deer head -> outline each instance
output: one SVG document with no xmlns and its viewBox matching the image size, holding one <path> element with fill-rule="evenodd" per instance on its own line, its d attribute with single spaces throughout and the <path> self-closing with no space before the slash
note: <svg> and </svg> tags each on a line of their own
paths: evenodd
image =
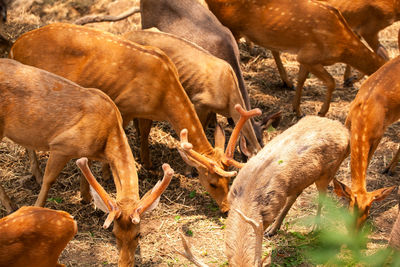
<svg viewBox="0 0 400 267">
<path fill-rule="evenodd" d="M 343 197 L 349 201 L 349 207 L 352 212 L 356 213 L 356 229 L 360 229 L 366 220 L 369 214 L 370 207 L 374 201 L 380 201 L 386 198 L 393 190 L 396 186 L 389 187 L 383 188 L 370 192 L 358 192 L 352 191 L 349 187 L 337 180 L 333 178 L 334 186 L 334 191 L 338 196 Z"/>
<path fill-rule="evenodd" d="M 135 260 L 135 252 L 140 235 L 140 220 L 144 213 L 152 210 L 158 205 L 160 197 L 171 181 L 174 172 L 168 164 L 163 164 L 164 178 L 154 186 L 152 190 L 148 192 L 139 200 L 134 196 L 121 198 L 116 201 L 110 196 L 96 180 L 90 170 L 87 162 L 87 158 L 80 158 L 76 163 L 81 170 L 91 187 L 91 191 L 95 205 L 108 215 L 103 225 L 103 228 L 108 228 L 114 220 L 113 234 L 116 238 L 118 248 L 120 252 L 118 266 L 134 266 Z"/>
<path fill-rule="evenodd" d="M 254 232 L 254 255 L 246 254 L 252 259 L 246 259 L 243 257 L 238 257 L 234 252 L 227 249 L 226 254 L 228 258 L 229 265 L 234 266 L 245 266 L 262 267 L 267 259 L 271 259 L 269 255 L 265 256 L 262 260 L 262 242 L 264 229 L 263 228 L 263 221 L 257 222 L 253 219 L 246 216 L 240 209 L 235 209 L 229 212 L 237 212 L 242 220 L 245 222 L 244 225 L 249 224 L 253 228 Z M 184 249 L 184 252 L 175 249 L 176 252 L 186 258 L 197 266 L 200 267 L 208 267 L 208 266 L 196 258 L 191 251 L 190 246 L 187 241 L 181 233 L 181 238 Z M 253 236 L 250 232 L 248 236 Z"/>
<path fill-rule="evenodd" d="M 224 153 L 225 136 L 224 132 L 220 126 L 216 126 L 215 137 L 215 146 L 213 160 L 193 150 L 192 144 L 188 140 L 188 131 L 184 128 L 180 134 L 180 147 L 178 150 L 185 162 L 191 166 L 196 167 L 199 173 L 200 182 L 215 200 L 219 206 L 222 212 L 227 212 L 229 209 L 227 198 L 229 187 L 230 178 L 237 175 L 237 171 L 225 171 L 230 165 L 240 169 L 244 164 L 238 162 L 233 159 L 234 150 L 241 130 L 245 122 L 250 118 L 261 114 L 260 109 L 254 109 L 246 112 L 238 103 L 234 108 L 240 113 L 241 117 L 235 127 L 230 138 Z"/>
</svg>

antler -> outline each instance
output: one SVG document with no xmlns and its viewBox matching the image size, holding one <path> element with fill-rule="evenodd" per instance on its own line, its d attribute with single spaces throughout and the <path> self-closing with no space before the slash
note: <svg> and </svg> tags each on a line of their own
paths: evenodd
<svg viewBox="0 0 400 267">
<path fill-rule="evenodd" d="M 185 252 L 178 251 L 175 247 L 175 251 L 179 254 L 186 258 L 191 262 L 197 266 L 200 267 L 207 267 L 209 266 L 205 264 L 196 258 L 192 253 L 190 249 L 190 247 L 187 241 L 184 237 L 182 233 L 180 233 L 181 238 L 182 242 Z"/>
<path fill-rule="evenodd" d="M 131 215 L 130 218 L 131 216 L 132 223 L 137 224 L 140 222 L 140 215 L 142 214 L 153 205 L 155 204 L 153 203 L 158 203 L 158 201 L 161 195 L 165 190 L 168 186 L 174 174 L 174 170 L 171 168 L 169 164 L 164 163 L 162 166 L 163 172 L 164 172 L 164 176 L 162 180 L 157 182 L 157 183 L 153 188 L 150 193 L 145 195 L 140 202 L 138 206 Z"/>
<path fill-rule="evenodd" d="M 192 144 L 188 142 L 188 133 L 187 129 L 183 129 L 180 134 L 180 148 L 179 150 L 184 153 L 185 153 L 185 156 L 190 157 L 190 159 L 202 165 L 206 168 L 212 172 L 216 173 L 221 176 L 226 177 L 232 177 L 237 175 L 237 171 L 232 171 L 228 172 L 217 166 L 217 164 L 212 160 L 204 156 L 197 152 L 192 149 L 193 148 Z"/>
<path fill-rule="evenodd" d="M 243 212 L 238 209 L 234 209 L 241 217 L 241 218 L 252 226 L 254 230 L 256 238 L 256 243 L 255 247 L 257 252 L 255 255 L 255 266 L 262 266 L 263 263 L 266 259 L 268 255 L 261 261 L 262 243 L 264 229 L 263 228 L 263 224 L 261 220 L 259 223 L 252 219 L 246 216 Z"/>
<path fill-rule="evenodd" d="M 241 116 L 234 129 L 232 133 L 225 151 L 225 158 L 223 159 L 223 163 L 227 166 L 234 166 L 238 168 L 242 168 L 244 164 L 233 160 L 234 149 L 235 149 L 237 141 L 239 137 L 240 132 L 244 125 L 246 121 L 252 117 L 261 115 L 262 113 L 260 109 L 256 108 L 249 111 L 244 110 L 241 106 L 242 105 L 236 103 L 235 108 Z"/>
<path fill-rule="evenodd" d="M 89 166 L 88 165 L 88 158 L 84 157 L 79 159 L 76 162 L 77 165 L 81 170 L 86 179 L 90 185 L 97 193 L 106 206 L 108 210 L 109 213 L 103 225 L 103 228 L 108 228 L 114 219 L 118 219 L 121 213 L 121 212 L 117 205 L 114 201 L 97 181 L 90 170 Z"/>
</svg>

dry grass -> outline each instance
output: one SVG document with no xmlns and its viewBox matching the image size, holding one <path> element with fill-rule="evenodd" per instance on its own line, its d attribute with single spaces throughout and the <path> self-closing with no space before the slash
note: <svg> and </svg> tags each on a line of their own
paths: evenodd
<svg viewBox="0 0 400 267">
<path fill-rule="evenodd" d="M 173 247 L 180 248 L 178 232 L 182 230 L 193 235 L 190 239 L 194 253 L 213 266 L 219 266 L 225 263 L 223 236 L 225 218 L 218 210 L 215 203 L 200 185 L 198 179 L 182 176 L 184 164 L 176 150 L 176 136 L 167 123 L 157 123 L 151 133 L 151 149 L 155 171 L 147 171 L 138 163 L 137 167 L 140 179 L 140 191 L 142 195 L 152 187 L 161 176 L 161 163 L 167 162 L 177 171 L 171 184 L 162 197 L 160 207 L 144 218 L 142 225 L 142 236 L 137 254 L 137 264 L 141 266 L 178 266 L 189 265 L 186 260 L 174 253 Z M 47 207 L 65 210 L 75 216 L 79 226 L 79 232 L 63 252 L 60 261 L 68 266 L 116 266 L 118 257 L 116 246 L 110 230 L 104 230 L 101 226 L 106 216 L 101 211 L 97 211 L 89 204 L 84 205 L 80 203 L 79 190 L 79 173 L 72 161 L 65 168 L 54 186 L 50 190 Z M 71 22 L 82 16 L 93 13 L 109 12 L 114 15 L 122 12 L 133 4 L 138 5 L 138 0 L 81 0 L 16 0 L 9 13 L 9 21 L 4 28 L 6 34 L 14 40 L 22 33 L 49 23 L 57 21 Z M 279 110 L 283 110 L 283 119 L 278 130 L 265 136 L 266 142 L 296 122 L 298 120 L 291 111 L 291 101 L 295 92 L 281 87 L 281 82 L 270 52 L 263 52 L 256 57 L 250 56 L 245 45 L 241 43 L 242 67 L 253 106 L 261 108 L 265 114 Z M 24 149 L 8 140 L 4 140 L 0 145 L 1 183 L 14 201 L 20 206 L 33 204 L 39 191 L 39 187 L 32 178 L 29 169 L 29 163 Z M 399 184 L 398 173 L 393 178 L 380 174 L 393 155 L 398 143 L 398 124 L 389 128 L 371 162 L 368 172 L 368 190 Z M 370 251 L 386 245 L 386 241 L 397 212 L 394 196 L 390 196 L 382 202 L 375 204 L 372 209 L 371 219 L 376 227 L 369 244 Z M 342 88 L 343 64 L 336 64 L 328 68 L 337 81 L 337 89 L 334 93 L 328 117 L 344 122 L 351 101 L 355 96 L 361 83 L 357 83 L 353 88 Z M 297 220 L 315 213 L 315 205 L 313 201 L 316 195 L 316 188 L 310 187 L 302 194 L 294 205 L 286 218 L 285 231 L 299 231 L 305 233 L 311 230 L 296 224 Z M 326 91 L 319 80 L 312 77 L 307 80 L 301 107 L 305 114 L 316 114 L 322 104 Z M 114 23 L 100 23 L 93 26 L 116 34 L 141 27 L 139 15 L 134 15 L 127 20 Z M 271 246 L 278 247 L 280 257 L 275 259 L 278 264 L 285 264 L 278 258 L 293 254 L 286 232 L 265 240 L 269 251 Z M 392 57 L 397 55 L 397 34 L 400 24 L 395 24 L 382 32 L 381 39 Z M 298 66 L 293 55 L 283 54 L 283 61 L 292 80 L 296 77 Z M 347 158 L 338 172 L 337 177 L 349 184 L 349 162 Z M 127 130 L 135 158 L 139 163 L 138 152 L 138 145 L 133 127 Z M 116 191 L 111 181 L 103 184 L 107 191 L 114 195 Z M 48 153 L 40 153 L 41 168 L 45 168 Z M 5 210 L 0 206 L 0 216 L 6 216 Z M 95 166 L 95 175 L 100 176 L 99 166 Z"/>
</svg>

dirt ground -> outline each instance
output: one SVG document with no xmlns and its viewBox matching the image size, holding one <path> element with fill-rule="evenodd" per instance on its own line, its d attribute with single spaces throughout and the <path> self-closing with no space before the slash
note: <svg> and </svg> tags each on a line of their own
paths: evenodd
<svg viewBox="0 0 400 267">
<path fill-rule="evenodd" d="M 145 170 L 140 163 L 138 147 L 134 127 L 130 126 L 127 132 L 130 144 L 136 160 L 141 194 L 145 193 L 162 177 L 161 164 L 165 162 L 169 163 L 176 173 L 172 182 L 162 197 L 158 208 L 142 220 L 142 234 L 136 260 L 138 266 L 185 266 L 191 264 L 173 251 L 181 246 L 178 235 L 181 230 L 189 234 L 194 253 L 211 266 L 222 266 L 227 264 L 224 252 L 224 215 L 220 213 L 215 203 L 200 184 L 197 178 L 189 178 L 182 175 L 185 164 L 181 159 L 176 149 L 176 135 L 167 123 L 157 123 L 151 130 L 151 151 L 155 170 Z M 81 204 L 79 190 L 79 172 L 72 160 L 64 169 L 56 183 L 51 189 L 46 207 L 63 210 L 72 214 L 78 222 L 79 230 L 60 257 L 60 262 L 68 266 L 117 266 L 118 254 L 111 230 L 105 230 L 101 227 L 106 217 L 101 210 L 95 210 L 92 204 Z M 139 3 L 139 0 L 15 0 L 9 11 L 8 21 L 3 30 L 6 36 L 14 40 L 22 33 L 56 21 L 71 22 L 87 14 L 107 13 L 116 15 Z M 268 141 L 292 125 L 298 120 L 292 112 L 291 102 L 295 92 L 283 87 L 270 51 L 264 51 L 256 56 L 250 56 L 246 44 L 240 44 L 242 60 L 242 68 L 253 107 L 260 107 L 265 115 L 281 110 L 284 116 L 278 130 L 265 134 L 264 141 Z M 14 202 L 19 206 L 33 205 L 40 188 L 35 182 L 29 170 L 29 162 L 24 149 L 5 138 L 0 144 L 0 181 Z M 314 200 L 316 196 L 316 189 L 312 186 L 303 192 L 294 205 L 285 220 L 283 232 L 272 238 L 264 238 L 265 250 L 279 249 L 280 256 L 291 255 L 293 248 L 286 241 L 284 233 L 295 231 L 306 234 L 311 230 L 297 223 L 299 219 L 315 214 L 316 208 Z M 392 177 L 380 173 L 389 162 L 398 146 L 398 123 L 389 127 L 370 164 L 368 171 L 368 190 L 400 184 L 398 169 Z M 373 205 L 370 219 L 375 227 L 368 247 L 371 251 L 386 246 L 391 227 L 397 215 L 396 196 L 393 194 L 386 199 Z M 351 102 L 354 98 L 362 82 L 355 83 L 354 87 L 346 88 L 342 87 L 343 64 L 336 64 L 327 68 L 336 80 L 337 84 L 327 117 L 344 122 Z M 327 91 L 320 81 L 311 76 L 306 82 L 301 104 L 303 114 L 317 114 Z M 91 26 L 118 34 L 134 29 L 140 29 L 140 15 L 136 14 L 124 21 L 112 23 L 98 23 Z M 392 58 L 398 55 L 397 36 L 400 23 L 396 23 L 382 32 L 380 38 Z M 299 68 L 294 55 L 283 54 L 282 60 L 291 79 L 295 80 Z M 349 160 L 345 159 L 337 175 L 338 179 L 350 185 L 350 173 Z M 115 188 L 111 180 L 103 184 L 108 192 L 115 196 Z M 48 153 L 39 152 L 41 167 L 44 171 Z M 102 175 L 97 164 L 94 170 L 96 176 Z M 278 265 L 293 266 L 283 261 L 276 260 Z M 224 118 L 219 118 L 228 129 L 227 134 L 231 131 Z M 6 215 L 4 208 L 0 206 L 0 218 Z M 212 140 L 212 131 L 208 130 L 208 136 Z"/>
</svg>

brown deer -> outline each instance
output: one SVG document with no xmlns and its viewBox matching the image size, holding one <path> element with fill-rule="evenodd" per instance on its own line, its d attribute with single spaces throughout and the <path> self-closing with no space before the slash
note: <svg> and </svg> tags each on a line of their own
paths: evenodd
<svg viewBox="0 0 400 267">
<path fill-rule="evenodd" d="M 324 116 L 328 112 L 332 93 L 335 87 L 335 82 L 332 76 L 325 70 L 324 66 L 340 62 L 346 63 L 369 75 L 374 72 L 385 63 L 384 59 L 374 53 L 362 43 L 360 39 L 353 33 L 338 10 L 315 0 L 301 0 L 297 1 L 287 0 L 280 1 L 258 0 L 253 1 L 229 0 L 206 0 L 210 9 L 222 23 L 230 29 L 235 36 L 244 36 L 255 43 L 274 51 L 284 51 L 295 53 L 300 64 L 296 93 L 293 103 L 293 108 L 297 115 L 301 115 L 299 106 L 303 86 L 307 76 L 310 72 L 323 81 L 327 88 L 327 95 L 318 115 Z"/>
<path fill-rule="evenodd" d="M 379 41 L 379 32 L 400 19 L 400 2 L 396 0 L 369 0 L 355 1 L 333 0 L 320 0 L 338 9 L 342 14 L 351 28 L 364 39 L 373 50 L 379 55 L 386 60 L 389 60 L 388 52 Z M 345 84 L 351 84 L 350 75 L 352 70 L 347 65 L 344 77 Z"/>
<path fill-rule="evenodd" d="M 315 183 L 320 194 L 325 193 L 327 186 L 334 176 L 343 160 L 347 157 L 349 150 L 349 132 L 340 122 L 315 116 L 307 116 L 268 143 L 258 154 L 249 160 L 239 172 L 230 189 L 228 198 L 231 208 L 227 220 L 225 238 L 226 249 L 229 265 L 236 266 L 261 266 L 261 256 L 263 232 L 268 227 L 267 234 L 271 235 L 276 233 L 290 208 L 304 189 Z M 322 206 L 319 202 L 317 214 L 318 217 Z"/>
<path fill-rule="evenodd" d="M 0 219 L 0 266 L 27 267 L 25 266 L 38 267 L 60 267 L 65 265 L 58 263 L 58 259 L 62 251 L 77 232 L 78 228 L 76 222 L 71 215 L 66 212 L 37 207 L 23 207 L 12 214 Z"/>
<path fill-rule="evenodd" d="M 118 240 L 122 240 L 123 245 L 120 250 L 119 266 L 130 266 L 134 264 L 134 254 L 138 240 L 140 215 L 147 210 L 162 193 L 157 189 L 139 199 L 138 179 L 134 159 L 122 126 L 122 118 L 116 106 L 109 97 L 97 89 L 83 88 L 63 78 L 43 70 L 24 65 L 16 61 L 8 59 L 0 59 L 0 99 L 7 100 L 0 103 L 0 137 L 6 137 L 23 146 L 32 149 L 50 151 L 40 192 L 35 206 L 44 206 L 49 188 L 54 182 L 65 165 L 70 159 L 83 156 L 110 163 L 117 191 L 118 206 L 113 205 L 114 217 L 109 216 L 107 222 L 107 228 L 115 218 L 114 233 Z M 87 196 L 89 191 L 82 183 L 82 195 Z M 166 169 L 168 175 L 172 172 Z M 134 220 L 129 219 L 132 214 Z M 163 183 L 164 187 L 169 180 Z"/>
<path fill-rule="evenodd" d="M 367 217 L 373 201 L 377 201 L 382 200 L 389 195 L 395 186 L 383 188 L 371 192 L 367 192 L 366 183 L 366 173 L 368 165 L 387 127 L 391 124 L 397 121 L 400 117 L 400 84 L 398 81 L 398 73 L 400 70 L 400 56 L 387 63 L 375 73 L 368 78 L 362 85 L 350 106 L 350 110 L 346 120 L 346 125 L 351 131 L 351 179 L 352 183 L 350 188 L 338 181 L 335 185 L 335 192 L 340 196 L 347 198 L 350 202 L 351 209 L 356 208 L 358 213 L 357 226 L 360 227 Z"/>
<path fill-rule="evenodd" d="M 118 265 L 120 267 L 131 266 L 135 266 L 135 251 L 138 244 L 140 233 L 140 225 L 141 217 L 145 212 L 149 212 L 157 206 L 161 195 L 170 183 L 174 172 L 168 164 L 163 164 L 164 178 L 154 186 L 152 190 L 148 192 L 140 199 L 138 192 L 137 174 L 133 175 L 130 180 L 121 180 L 119 184 L 116 183 L 117 191 L 117 196 L 115 200 L 104 190 L 94 177 L 89 168 L 87 158 L 81 158 L 76 163 L 81 170 L 87 181 L 90 185 L 92 195 L 96 206 L 108 214 L 103 226 L 106 230 L 114 220 L 113 234 L 116 238 L 117 246 L 120 251 Z"/>
<path fill-rule="evenodd" d="M 198 45 L 213 55 L 226 61 L 230 64 L 236 75 L 241 93 L 247 110 L 251 110 L 250 102 L 248 94 L 240 67 L 240 53 L 235 39 L 230 31 L 220 23 L 216 17 L 205 7 L 196 0 L 141 0 L 140 5 L 142 29 L 147 29 L 155 27 L 164 32 L 173 34 Z M 263 147 L 263 142 L 262 125 L 252 120 L 252 124 L 259 143 Z"/>
<path fill-rule="evenodd" d="M 174 35 L 153 30 L 151 31 L 142 31 L 138 30 L 129 32 L 123 35 L 126 39 L 142 45 L 151 46 L 159 48 L 168 56 L 175 65 L 179 75 L 179 79 L 188 96 L 193 104 L 200 121 L 205 129 L 211 116 L 217 113 L 229 118 L 233 118 L 234 122 L 237 123 L 240 117 L 234 107 L 237 103 L 244 107 L 246 105 L 241 94 L 234 71 L 229 64 L 225 61 L 215 57 L 200 47 L 179 37 Z M 247 149 L 242 147 L 241 150 L 246 156 L 250 157 L 256 154 L 261 148 L 256 136 L 253 128 L 250 122 L 246 122 L 243 127 L 242 132 L 247 141 Z M 150 160 L 148 154 L 148 137 L 150 130 L 151 122 L 139 120 L 141 125 L 140 129 L 141 137 L 141 156 L 146 166 L 150 166 Z"/>
<path fill-rule="evenodd" d="M 388 53 L 379 41 L 378 33 L 382 30 L 400 19 L 400 6 L 398 1 L 392 0 L 365 0 L 357 1 L 335 0 L 317 0 L 330 5 L 339 10 L 350 27 L 367 42 L 370 47 L 380 56 L 387 61 L 389 58 Z M 344 85 L 349 86 L 356 81 L 363 77 L 361 76 L 355 78 L 351 77 L 351 67 L 347 64 L 344 76 Z M 281 62 L 278 53 L 278 57 L 274 56 L 280 74 L 283 80 L 287 75 Z"/>
<path fill-rule="evenodd" d="M 41 68 L 66 78 L 82 86 L 98 88 L 111 97 L 119 108 L 123 118 L 124 127 L 134 118 L 141 118 L 151 120 L 165 120 L 171 123 L 174 130 L 178 133 L 184 129 L 188 130 L 193 149 L 213 164 L 211 165 L 206 165 L 190 162 L 198 169 L 200 182 L 217 202 L 223 212 L 229 209 L 226 201 L 230 178 L 236 175 L 236 172 L 226 171 L 233 160 L 226 157 L 222 147 L 213 148 L 207 139 L 191 102 L 180 84 L 178 74 L 174 65 L 168 57 L 160 50 L 156 48 L 141 46 L 118 36 L 91 28 L 61 23 L 55 23 L 24 34 L 16 41 L 10 52 L 10 57 L 23 63 Z M 216 130 L 216 144 L 220 144 L 224 135 Z"/>
</svg>

